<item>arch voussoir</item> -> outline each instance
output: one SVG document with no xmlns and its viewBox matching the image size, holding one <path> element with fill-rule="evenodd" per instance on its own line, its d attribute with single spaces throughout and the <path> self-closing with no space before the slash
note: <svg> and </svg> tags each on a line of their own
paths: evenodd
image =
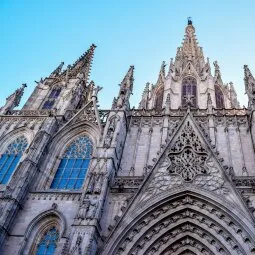
<svg viewBox="0 0 255 255">
<path fill-rule="evenodd" d="M 213 252 L 209 250 L 208 253 L 217 254 L 251 254 L 251 252 L 254 247 L 254 240 L 242 227 L 242 225 L 224 211 L 221 210 L 217 207 L 190 194 L 187 194 L 171 201 L 171 200 L 155 208 L 153 208 L 135 222 L 118 244 L 113 254 L 124 254 L 137 255 L 144 254 L 145 249 L 149 255 L 150 250 L 149 248 L 161 238 L 165 238 L 166 233 L 170 233 L 176 229 L 178 230 L 182 236 L 185 229 L 182 229 L 183 226 L 189 227 L 196 232 L 196 239 L 202 241 L 204 236 L 208 237 L 204 245 L 206 247 L 210 247 L 210 244 L 214 244 L 212 247 Z M 215 246 L 218 246 L 217 250 L 213 250 Z M 188 234 L 192 236 L 192 232 Z M 168 247 L 168 241 L 166 245 Z M 162 254 L 157 252 L 156 254 Z"/>
</svg>

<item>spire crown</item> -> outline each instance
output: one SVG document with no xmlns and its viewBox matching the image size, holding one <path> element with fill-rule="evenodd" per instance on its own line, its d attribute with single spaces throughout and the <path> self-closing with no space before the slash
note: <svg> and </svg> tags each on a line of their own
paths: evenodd
<svg viewBox="0 0 255 255">
<path fill-rule="evenodd" d="M 69 71 L 69 74 L 70 78 L 75 78 L 79 73 L 83 73 L 84 76 L 86 76 L 86 83 L 88 79 L 94 55 L 94 53 L 96 46 L 95 44 L 92 44 L 88 50 L 72 65 Z"/>
</svg>

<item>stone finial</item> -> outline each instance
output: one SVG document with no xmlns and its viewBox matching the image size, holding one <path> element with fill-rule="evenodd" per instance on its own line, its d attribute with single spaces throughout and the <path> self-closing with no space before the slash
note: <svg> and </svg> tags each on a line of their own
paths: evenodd
<svg viewBox="0 0 255 255">
<path fill-rule="evenodd" d="M 188 25 L 192 25 L 192 18 L 190 17 L 186 18 L 188 19 Z"/>
<path fill-rule="evenodd" d="M 50 76 L 51 78 L 56 76 L 60 74 L 64 64 L 64 62 L 61 62 L 59 66 L 52 72 Z"/>
</svg>

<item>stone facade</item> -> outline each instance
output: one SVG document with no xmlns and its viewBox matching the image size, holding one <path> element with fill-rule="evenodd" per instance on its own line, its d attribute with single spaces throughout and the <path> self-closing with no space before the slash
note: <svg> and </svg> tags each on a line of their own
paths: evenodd
<svg viewBox="0 0 255 255">
<path fill-rule="evenodd" d="M 245 87 L 249 102 L 247 108 L 240 108 L 233 83 L 223 84 L 219 64 L 215 61 L 213 75 L 209 59 L 205 59 L 196 39 L 194 26 L 189 19 L 182 46 L 178 47 L 175 59 L 171 59 L 167 73 L 163 62 L 155 85 L 147 82 L 138 109 L 130 109 L 129 98 L 133 91 L 134 67 L 130 67 L 120 86 L 119 95 L 114 99 L 111 110 L 98 109 L 97 96 L 101 89 L 88 79 L 95 49 L 95 44 L 72 65 L 63 70 L 63 62 L 47 77 L 38 81 L 34 91 L 21 110 L 14 110 L 24 92 L 25 84 L 6 99 L 6 103 L 0 110 L 0 151 L 1 155 L 0 168 L 0 232 L 1 254 L 11 255 L 22 254 L 43 254 L 38 252 L 49 229 L 57 233 L 53 246 L 55 254 L 115 255 L 162 254 L 255 254 L 255 80 L 248 67 L 244 65 Z M 82 156 L 77 156 L 66 149 L 79 150 L 79 155 L 85 155 L 82 162 L 89 162 L 86 173 L 79 186 L 54 186 L 59 174 L 63 160 L 81 160 Z M 80 137 L 89 140 L 94 146 L 88 160 L 86 154 L 87 147 L 75 142 Z M 12 156 L 19 161 L 8 164 L 2 158 Z M 24 141 L 24 151 L 19 147 L 20 136 Z M 7 169 L 11 169 L 12 165 L 16 165 L 10 175 Z M 11 143 L 14 143 L 12 152 L 8 152 Z M 52 244 L 46 241 L 44 249 Z M 68 178 L 71 184 L 71 171 Z"/>
</svg>

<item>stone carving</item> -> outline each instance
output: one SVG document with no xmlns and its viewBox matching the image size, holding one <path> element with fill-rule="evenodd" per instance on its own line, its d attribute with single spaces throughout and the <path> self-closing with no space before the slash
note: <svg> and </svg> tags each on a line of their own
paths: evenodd
<svg viewBox="0 0 255 255">
<path fill-rule="evenodd" d="M 143 248 L 146 243 L 150 243 L 152 238 L 156 239 L 161 246 L 167 242 L 159 242 L 166 236 L 161 234 L 161 231 L 165 231 L 167 227 L 170 230 L 167 233 L 171 239 L 180 234 L 185 234 L 185 231 L 190 232 L 190 236 L 196 234 L 200 236 L 201 240 L 205 238 L 205 241 L 207 241 L 219 250 L 221 244 L 219 243 L 215 245 L 217 241 L 214 237 L 219 235 L 223 237 L 225 241 L 225 247 L 227 246 L 229 251 L 237 252 L 237 254 L 245 254 L 242 246 L 246 246 L 251 252 L 255 252 L 255 240 L 241 227 L 240 223 L 236 221 L 219 208 L 209 203 L 188 195 L 180 197 L 176 200 L 168 202 L 153 210 L 131 227 L 125 237 L 119 245 L 116 254 L 136 254 L 135 252 L 139 250 L 145 252 Z M 183 224 L 183 219 L 189 219 L 190 224 Z M 133 248 L 130 253 L 126 250 L 128 245 Z M 239 236 L 243 241 L 242 245 L 237 241 Z M 135 239 L 135 245 L 129 245 Z M 154 254 L 157 254 L 158 249 L 154 249 Z M 153 246 L 149 246 L 151 250 L 156 243 L 154 241 Z M 234 231 L 236 234 L 232 236 L 231 231 Z M 151 254 L 147 249 L 146 254 Z M 188 208 L 192 204 L 192 209 Z M 177 227 L 172 228 L 173 224 Z M 217 219 L 214 219 L 214 214 Z M 169 212 L 173 212 L 170 215 Z"/>
<path fill-rule="evenodd" d="M 201 143 L 200 139 L 189 122 L 187 122 L 177 139 L 168 151 L 152 179 L 145 192 L 142 196 L 141 200 L 147 200 L 147 199 L 173 187 L 179 185 L 187 185 L 187 183 L 191 183 L 196 186 L 207 190 L 216 192 L 218 194 L 224 194 L 228 191 L 224 186 L 224 181 L 220 170 L 213 158 L 211 154 L 210 156 L 202 143 Z"/>
<path fill-rule="evenodd" d="M 171 148 L 168 156 L 171 162 L 170 166 L 168 168 L 170 174 L 176 174 L 182 177 L 183 180 L 187 182 L 193 181 L 196 176 L 200 174 L 208 174 L 208 170 L 205 164 L 206 159 L 207 160 L 208 156 L 205 150 L 198 137 L 195 133 L 189 121 L 187 123 L 183 129 L 177 140 Z"/>
<path fill-rule="evenodd" d="M 104 174 L 102 173 L 92 173 L 90 177 L 89 184 L 88 183 L 87 193 L 90 194 L 94 194 L 92 193 L 99 194 L 100 194 L 101 191 L 104 178 Z"/>
<path fill-rule="evenodd" d="M 117 117 L 115 116 L 111 118 L 107 132 L 104 143 L 104 147 L 108 148 L 111 147 L 111 144 L 113 137 L 116 126 L 117 121 Z"/>
<path fill-rule="evenodd" d="M 103 182 L 104 178 L 104 176 L 101 172 L 101 174 L 98 174 L 96 179 L 96 183 L 94 189 L 94 193 L 96 194 L 100 194 L 101 192 Z"/>
<path fill-rule="evenodd" d="M 80 207 L 77 214 L 77 218 L 83 220 L 87 217 L 86 216 L 90 203 L 90 201 L 86 199 L 87 200 L 84 200 L 80 206 Z"/>
<path fill-rule="evenodd" d="M 98 204 L 97 198 L 94 198 L 90 200 L 90 203 L 89 208 L 87 212 L 86 218 L 89 219 L 93 219 L 95 217 Z"/>
<path fill-rule="evenodd" d="M 71 254 L 76 255 L 82 255 L 82 250 L 80 246 L 81 246 L 82 240 L 82 236 L 80 235 L 78 235 L 77 238 L 75 245 L 71 251 L 70 255 Z"/>
<path fill-rule="evenodd" d="M 51 73 L 50 78 L 53 78 L 59 75 L 60 74 L 62 69 L 64 65 L 64 62 L 61 62 L 59 66 Z"/>
</svg>

